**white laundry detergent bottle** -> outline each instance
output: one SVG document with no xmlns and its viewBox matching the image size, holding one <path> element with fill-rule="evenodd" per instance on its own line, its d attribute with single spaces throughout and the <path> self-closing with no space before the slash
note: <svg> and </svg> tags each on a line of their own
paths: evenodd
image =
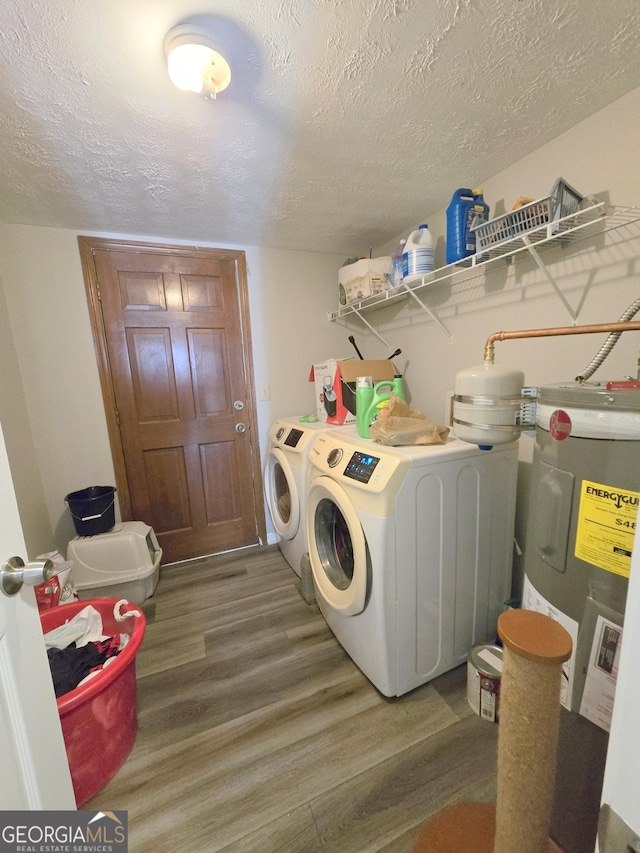
<svg viewBox="0 0 640 853">
<path fill-rule="evenodd" d="M 404 277 L 431 273 L 434 269 L 434 249 L 432 236 L 427 224 L 423 224 L 418 227 L 420 228 L 410 233 L 404 248 L 403 261 Z"/>
</svg>

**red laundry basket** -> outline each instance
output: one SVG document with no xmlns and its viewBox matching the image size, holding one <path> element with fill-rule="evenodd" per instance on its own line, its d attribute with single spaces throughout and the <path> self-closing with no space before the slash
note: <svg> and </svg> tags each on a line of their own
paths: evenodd
<svg viewBox="0 0 640 853">
<path fill-rule="evenodd" d="M 79 808 L 94 796 L 115 774 L 123 764 L 133 746 L 137 730 L 135 657 L 145 634 L 146 620 L 141 610 L 134 604 L 123 604 L 120 610 L 140 613 L 138 617 L 131 616 L 118 623 L 113 613 L 117 598 L 97 598 L 70 603 L 39 612 L 44 634 L 68 621 L 88 605 L 92 605 L 101 615 L 104 635 L 128 634 L 131 639 L 111 664 L 93 678 L 58 698 L 57 702 L 77 806 Z"/>
</svg>

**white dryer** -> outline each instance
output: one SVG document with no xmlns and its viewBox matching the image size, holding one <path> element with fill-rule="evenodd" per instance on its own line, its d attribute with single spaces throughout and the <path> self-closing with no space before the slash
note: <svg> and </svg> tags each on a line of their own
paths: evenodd
<svg viewBox="0 0 640 853">
<path fill-rule="evenodd" d="M 502 445 L 489 451 L 451 437 L 444 445 L 424 447 L 388 447 L 343 434 L 324 433 L 316 438 L 311 450 L 307 506 L 308 548 L 318 604 L 330 628 L 356 664 L 384 696 L 399 696 L 464 662 L 473 644 L 495 641 L 497 619 L 510 595 L 518 455 L 517 444 Z"/>
<path fill-rule="evenodd" d="M 270 444 L 264 471 L 264 486 L 267 506 L 279 539 L 279 546 L 284 557 L 297 574 L 301 574 L 300 560 L 307 551 L 306 512 L 306 498 L 309 468 L 309 451 L 311 444 L 320 432 L 337 428 L 333 425 L 322 422 L 303 422 L 295 416 L 277 419 L 271 427 L 268 434 Z"/>
</svg>

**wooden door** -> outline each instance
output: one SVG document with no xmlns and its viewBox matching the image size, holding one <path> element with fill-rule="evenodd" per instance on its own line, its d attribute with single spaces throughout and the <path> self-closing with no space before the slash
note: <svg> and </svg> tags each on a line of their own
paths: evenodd
<svg viewBox="0 0 640 853">
<path fill-rule="evenodd" d="M 152 526 L 163 549 L 163 562 L 168 563 L 256 544 L 265 537 L 261 474 L 255 419 L 244 252 L 151 245 L 79 237 L 79 242 L 91 310 L 117 480 L 118 497 L 123 520 L 141 520 Z"/>
</svg>

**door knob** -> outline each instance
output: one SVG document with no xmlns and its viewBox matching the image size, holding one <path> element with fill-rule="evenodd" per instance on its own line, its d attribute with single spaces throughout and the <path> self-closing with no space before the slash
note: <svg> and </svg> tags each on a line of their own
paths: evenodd
<svg viewBox="0 0 640 853">
<path fill-rule="evenodd" d="M 29 562 L 25 565 L 24 561 L 19 556 L 14 556 L 5 561 L 0 568 L 0 585 L 4 594 L 8 596 L 13 596 L 19 591 L 24 583 L 30 586 L 34 586 L 47 581 L 55 574 L 55 566 L 50 559 Z"/>
<path fill-rule="evenodd" d="M 245 424 L 241 423 L 237 423 L 235 427 L 235 430 L 239 433 L 243 433 L 247 430 Z"/>
</svg>

